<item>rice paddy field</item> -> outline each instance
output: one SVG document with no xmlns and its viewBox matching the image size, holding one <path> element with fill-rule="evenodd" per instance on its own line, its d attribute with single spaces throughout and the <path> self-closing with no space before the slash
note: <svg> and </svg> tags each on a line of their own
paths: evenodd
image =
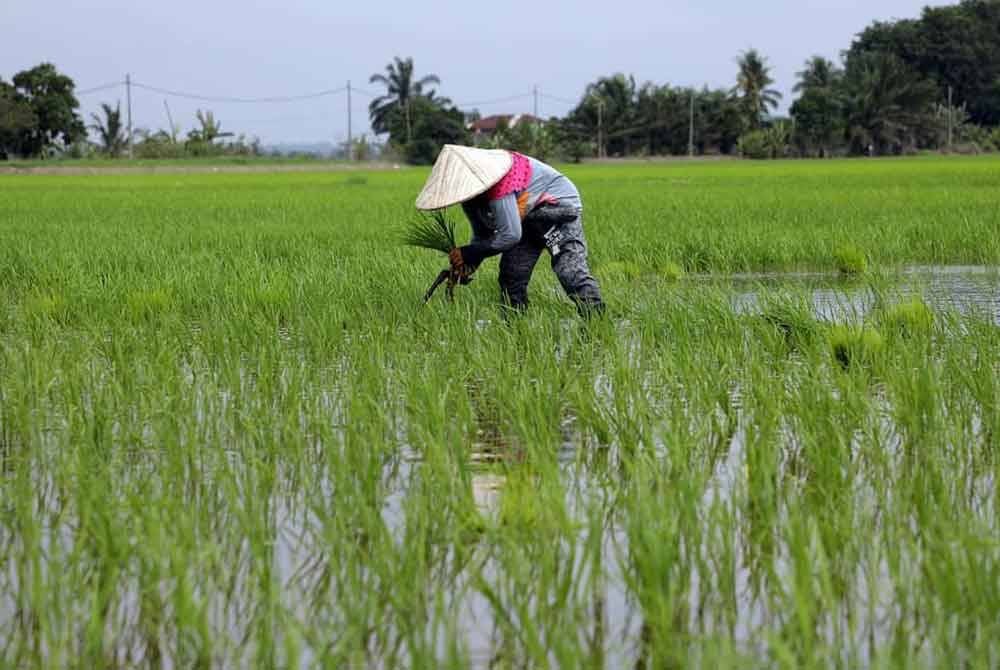
<svg viewBox="0 0 1000 670">
<path fill-rule="evenodd" d="M 580 320 L 543 259 L 531 284 L 531 309 L 511 316 L 498 305 L 495 259 L 449 304 L 441 294 L 425 307 L 420 299 L 444 259 L 398 243 L 426 171 L 166 175 L 0 176 L 0 666 L 14 668 L 987 668 L 1000 666 L 1000 164 L 994 158 L 926 158 L 907 160 L 566 166 L 583 194 L 591 260 L 610 308 L 604 318 Z"/>
</svg>

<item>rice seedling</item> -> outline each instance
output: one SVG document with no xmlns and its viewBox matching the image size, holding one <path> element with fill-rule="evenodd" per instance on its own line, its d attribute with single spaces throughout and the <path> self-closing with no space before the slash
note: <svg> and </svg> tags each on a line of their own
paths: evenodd
<svg viewBox="0 0 1000 670">
<path fill-rule="evenodd" d="M 868 269 L 868 262 L 866 257 L 862 251 L 853 246 L 848 245 L 839 247 L 834 251 L 834 259 L 838 270 L 841 274 L 848 275 L 857 275 L 862 274 Z"/>
<path fill-rule="evenodd" d="M 880 667 L 995 666 L 1000 653 L 1000 526 L 996 513 L 1000 392 L 999 271 L 971 274 L 944 298 L 892 270 L 907 264 L 1000 264 L 994 185 L 1000 166 L 995 158 L 941 160 L 568 166 L 585 199 L 587 241 L 614 318 L 582 323 L 541 264 L 531 284 L 532 307 L 519 319 L 504 319 L 494 281 L 475 282 L 452 306 L 421 307 L 418 291 L 442 259 L 385 242 L 385 222 L 405 220 L 425 172 L 364 173 L 363 189 L 339 173 L 0 177 L 0 665 L 7 667 Z M 863 284 L 832 279 L 831 239 L 852 239 L 870 262 Z M 436 250 L 446 251 L 464 224 L 429 221 Z M 709 274 L 667 283 L 658 258 Z M 601 268 L 633 263 L 642 282 Z"/>
<path fill-rule="evenodd" d="M 439 251 L 447 255 L 451 251 L 457 247 L 455 235 L 455 222 L 449 219 L 444 211 L 439 210 L 426 215 L 415 218 L 403 234 L 403 242 L 410 246 Z"/>
<path fill-rule="evenodd" d="M 443 210 L 437 210 L 428 215 L 424 215 L 414 220 L 402 237 L 404 244 L 415 247 L 439 251 L 447 255 L 457 247 L 455 235 L 455 222 L 449 219 Z M 446 288 L 449 301 L 453 300 L 453 291 L 455 286 L 459 284 L 469 284 L 470 278 L 461 275 L 452 268 L 441 271 L 424 296 L 424 303 L 429 301 L 440 284 L 447 282 Z"/>
</svg>

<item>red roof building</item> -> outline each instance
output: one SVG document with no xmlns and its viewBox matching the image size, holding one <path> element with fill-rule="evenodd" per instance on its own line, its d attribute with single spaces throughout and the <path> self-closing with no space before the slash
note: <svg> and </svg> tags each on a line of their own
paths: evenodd
<svg viewBox="0 0 1000 670">
<path fill-rule="evenodd" d="M 501 127 L 513 128 L 520 124 L 542 124 L 543 120 L 530 114 L 503 114 L 499 115 L 493 115 L 473 121 L 467 124 L 467 129 L 472 133 L 473 137 L 476 142 L 492 137 L 497 131 Z"/>
</svg>

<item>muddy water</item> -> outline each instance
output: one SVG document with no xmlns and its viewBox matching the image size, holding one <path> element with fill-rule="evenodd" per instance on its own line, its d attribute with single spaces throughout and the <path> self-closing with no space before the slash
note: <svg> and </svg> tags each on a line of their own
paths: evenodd
<svg viewBox="0 0 1000 670">
<path fill-rule="evenodd" d="M 934 311 L 953 310 L 963 314 L 972 313 L 987 315 L 1000 325 L 1000 267 L 968 266 L 910 266 L 895 274 L 879 277 L 877 281 L 880 290 L 886 290 L 901 298 L 922 297 Z M 760 292 L 784 289 L 811 290 L 814 308 L 818 318 L 834 321 L 864 317 L 874 306 L 877 295 L 872 283 L 862 277 L 852 278 L 826 273 L 750 273 L 733 275 L 724 279 L 708 278 L 704 280 L 733 289 L 733 304 L 740 312 L 754 312 L 758 306 Z"/>
</svg>

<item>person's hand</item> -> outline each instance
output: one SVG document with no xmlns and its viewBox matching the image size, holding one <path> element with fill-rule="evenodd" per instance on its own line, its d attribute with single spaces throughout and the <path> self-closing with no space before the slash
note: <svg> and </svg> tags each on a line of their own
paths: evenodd
<svg viewBox="0 0 1000 670">
<path fill-rule="evenodd" d="M 449 260 L 451 264 L 452 272 L 460 278 L 466 278 L 472 274 L 472 270 L 466 263 L 461 249 L 456 247 L 449 252 Z"/>
</svg>

